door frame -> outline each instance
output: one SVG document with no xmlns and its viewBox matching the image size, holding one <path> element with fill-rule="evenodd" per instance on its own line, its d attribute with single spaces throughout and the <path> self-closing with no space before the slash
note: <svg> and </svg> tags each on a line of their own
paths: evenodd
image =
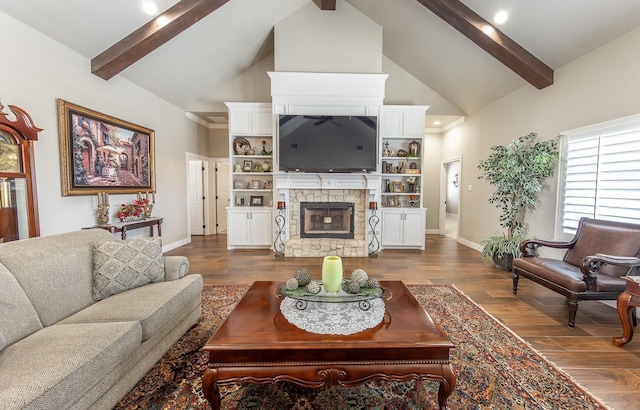
<svg viewBox="0 0 640 410">
<path fill-rule="evenodd" d="M 204 199 L 203 204 L 203 208 L 204 216 L 203 214 L 205 229 L 204 227 L 203 235 L 210 235 L 210 228 L 212 224 L 210 220 L 210 214 L 209 209 L 210 205 L 209 196 L 209 158 L 204 156 L 188 152 L 186 154 L 186 178 L 187 176 L 186 186 L 189 187 L 189 171 L 190 173 L 189 164 L 190 160 L 202 161 L 203 166 L 205 169 L 203 173 L 203 193 Z M 187 204 L 186 211 L 187 209 L 187 232 L 189 239 L 191 236 L 190 209 L 188 194 L 185 199 Z M 215 226 L 215 218 L 212 225 Z M 213 182 L 215 185 L 215 180 Z"/>
<path fill-rule="evenodd" d="M 439 232 L 441 235 L 445 235 L 446 213 L 446 204 L 448 181 L 450 180 L 447 167 L 449 163 L 459 162 L 460 167 L 459 176 L 459 180 L 462 181 L 463 161 L 462 155 L 458 157 L 454 157 L 441 161 L 440 184 L 440 193 L 439 216 Z M 460 214 L 461 212 L 460 207 L 461 203 L 462 189 L 460 189 L 460 193 L 458 201 L 457 227 L 456 240 L 458 240 L 460 236 Z M 462 186 L 461 181 L 458 185 Z"/>
</svg>

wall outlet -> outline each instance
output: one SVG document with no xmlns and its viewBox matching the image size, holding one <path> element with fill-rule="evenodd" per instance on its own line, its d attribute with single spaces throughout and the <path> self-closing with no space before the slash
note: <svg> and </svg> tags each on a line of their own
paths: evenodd
<svg viewBox="0 0 640 410">
<path fill-rule="evenodd" d="M 471 192 L 473 191 L 473 187 L 470 183 L 467 188 L 468 191 Z"/>
</svg>

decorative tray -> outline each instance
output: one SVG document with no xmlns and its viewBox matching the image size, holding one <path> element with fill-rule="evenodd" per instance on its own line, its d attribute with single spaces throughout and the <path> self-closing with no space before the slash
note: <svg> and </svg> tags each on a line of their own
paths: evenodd
<svg viewBox="0 0 640 410">
<path fill-rule="evenodd" d="M 287 290 L 284 284 L 279 287 L 277 296 L 283 296 L 308 302 L 346 303 L 349 302 L 361 302 L 385 296 L 389 299 L 390 295 L 388 291 L 381 287 L 377 288 L 361 288 L 360 292 L 356 294 L 352 294 L 347 292 L 349 286 L 350 280 L 345 280 L 342 284 L 342 288 L 337 292 L 326 292 L 320 281 L 321 289 L 318 294 L 313 294 L 307 291 L 306 286 L 299 287 L 295 290 Z"/>
</svg>

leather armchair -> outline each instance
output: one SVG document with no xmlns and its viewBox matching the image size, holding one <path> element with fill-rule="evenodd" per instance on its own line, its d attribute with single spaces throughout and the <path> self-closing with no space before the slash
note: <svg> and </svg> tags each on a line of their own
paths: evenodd
<svg viewBox="0 0 640 410">
<path fill-rule="evenodd" d="M 524 241 L 520 246 L 523 256 L 513 260 L 513 293 L 516 295 L 519 277 L 523 276 L 565 296 L 567 300 L 569 312 L 568 326 L 574 328 L 578 304 L 582 300 L 614 300 L 625 290 L 626 282 L 622 277 L 640 275 L 640 225 L 586 218 L 582 218 L 579 222 L 576 234 L 571 241 L 554 241 L 534 239 Z M 537 257 L 537 251 L 540 246 L 562 249 L 567 249 L 562 260 Z"/>
</svg>

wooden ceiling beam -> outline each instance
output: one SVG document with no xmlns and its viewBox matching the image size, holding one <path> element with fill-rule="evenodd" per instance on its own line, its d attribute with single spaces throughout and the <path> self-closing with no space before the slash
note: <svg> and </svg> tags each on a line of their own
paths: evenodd
<svg viewBox="0 0 640 410">
<path fill-rule="evenodd" d="M 322 10 L 335 11 L 336 9 L 336 0 L 320 0 L 320 9 Z"/>
<path fill-rule="evenodd" d="M 230 0 L 181 0 L 169 9 L 95 57 L 91 61 L 91 69 L 92 73 L 106 80 L 111 78 L 176 36 L 229 1 Z"/>
<path fill-rule="evenodd" d="M 553 84 L 553 70 L 517 43 L 494 27 L 471 9 L 458 0 L 417 0 L 421 4 L 442 19 L 520 76 L 538 89 L 542 89 Z"/>
</svg>

